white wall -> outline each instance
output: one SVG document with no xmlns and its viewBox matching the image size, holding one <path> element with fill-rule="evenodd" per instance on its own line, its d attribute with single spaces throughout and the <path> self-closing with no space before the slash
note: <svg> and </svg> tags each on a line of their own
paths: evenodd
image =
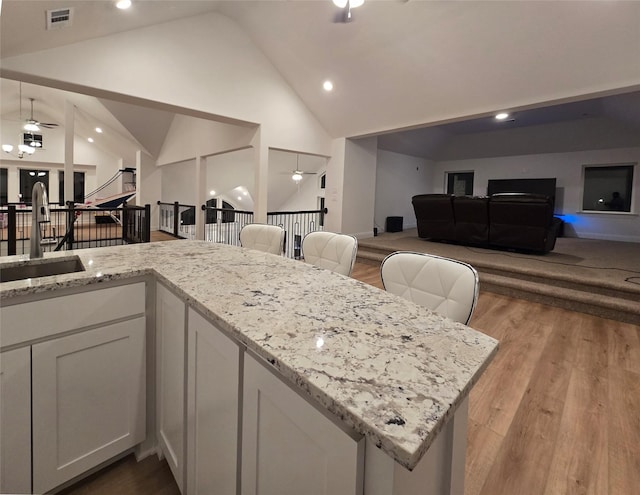
<svg viewBox="0 0 640 495">
<path fill-rule="evenodd" d="M 484 158 L 461 160 L 441 161 L 434 163 L 432 179 L 433 186 L 431 193 L 444 192 L 445 176 L 446 172 L 474 170 L 474 195 L 486 195 L 488 179 L 515 178 L 557 178 L 556 213 L 563 215 L 566 222 L 565 235 L 586 238 L 640 242 L 640 165 L 636 166 L 634 177 L 634 198 L 632 204 L 632 214 L 614 213 L 583 213 L 581 200 L 582 196 L 582 170 L 584 165 L 623 163 L 640 163 L 640 147 L 600 150 Z"/>
<path fill-rule="evenodd" d="M 187 161 L 163 166 L 159 168 L 161 175 L 161 194 L 160 201 L 168 203 L 178 202 L 185 205 L 195 205 L 195 200 L 193 192 L 193 184 L 195 180 L 195 160 L 189 160 Z"/>
<path fill-rule="evenodd" d="M 316 119 L 248 36 L 231 19 L 216 13 L 203 15 L 120 33 L 48 50 L 2 59 L 3 69 L 21 74 L 25 80 L 43 78 L 51 85 L 63 89 L 77 88 L 88 94 L 100 94 L 105 91 L 182 108 L 185 114 L 206 114 L 263 125 L 263 145 L 285 149 L 297 149 L 328 156 L 331 139 Z"/>
<path fill-rule="evenodd" d="M 350 234 L 363 238 L 373 236 L 373 228 L 375 204 L 377 144 L 377 137 L 359 139 L 357 140 L 346 140 L 344 167 L 344 193 L 342 201 L 342 224 L 341 229 L 342 233 Z"/>
<path fill-rule="evenodd" d="M 386 230 L 386 216 L 403 216 L 403 229 L 416 228 L 416 217 L 410 200 L 414 195 L 432 192 L 433 186 L 431 182 L 433 162 L 424 159 L 378 149 L 377 156 L 375 206 L 374 222 L 380 233 Z"/>
<path fill-rule="evenodd" d="M 182 115 L 175 115 L 158 157 L 157 164 L 162 165 L 184 161 L 197 156 L 208 156 L 236 149 L 245 148 L 249 146 L 256 130 L 255 126 L 247 127 L 228 124 Z"/>
<path fill-rule="evenodd" d="M 254 160 L 254 152 L 252 148 L 245 149 L 208 157 L 206 161 L 206 185 L 207 197 L 211 197 L 209 191 L 215 191 L 214 197 L 219 198 L 229 203 L 236 209 L 246 211 L 254 211 L 254 191 L 255 183 Z"/>
</svg>

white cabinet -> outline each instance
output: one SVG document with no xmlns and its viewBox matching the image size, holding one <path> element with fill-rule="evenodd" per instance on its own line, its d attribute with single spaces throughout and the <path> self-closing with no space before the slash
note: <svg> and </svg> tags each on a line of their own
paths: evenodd
<svg viewBox="0 0 640 495">
<path fill-rule="evenodd" d="M 0 354 L 2 371 L 0 417 L 2 456 L 2 476 L 0 480 L 0 491 L 4 493 L 44 493 L 93 468 L 142 442 L 146 435 L 146 317 L 145 283 L 140 281 L 125 285 L 115 285 L 78 293 L 44 298 L 40 295 L 12 300 L 0 307 L 1 330 L 0 335 L 0 349 L 11 349 Z"/>
<path fill-rule="evenodd" d="M 30 348 L 26 347 L 0 353 L 0 493 L 31 493 L 31 385 L 30 362 Z"/>
<path fill-rule="evenodd" d="M 354 438 L 311 405 L 249 354 L 245 354 L 244 369 L 242 459 L 242 495 L 313 495 L 362 494 L 364 451 L 364 439 L 360 437 Z"/>
<path fill-rule="evenodd" d="M 33 489 L 35 493 L 43 493 L 132 447 L 145 439 L 145 317 L 137 318 L 32 345 L 32 374 L 33 460 Z"/>
<path fill-rule="evenodd" d="M 184 430 L 185 398 L 184 391 L 185 369 L 185 303 L 161 284 L 157 284 L 156 301 L 157 385 L 157 432 L 159 447 L 164 455 L 179 487 L 183 492 L 184 480 Z"/>
<path fill-rule="evenodd" d="M 237 483 L 239 395 L 239 376 L 241 353 L 239 345 L 221 332 L 194 310 L 189 308 L 188 317 L 188 352 L 187 356 L 188 396 L 188 456 L 189 461 L 187 489 L 189 494 L 205 495 L 209 494 L 226 495 L 235 495 Z"/>
</svg>

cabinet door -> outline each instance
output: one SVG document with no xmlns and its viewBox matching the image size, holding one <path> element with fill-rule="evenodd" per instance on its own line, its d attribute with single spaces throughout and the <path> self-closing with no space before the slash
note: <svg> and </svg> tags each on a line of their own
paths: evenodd
<svg viewBox="0 0 640 495">
<path fill-rule="evenodd" d="M 189 494 L 206 495 L 210 494 L 225 495 L 235 495 L 237 483 L 238 439 L 240 347 L 191 308 L 188 315 L 188 437 L 188 456 L 189 462 L 187 490 Z"/>
<path fill-rule="evenodd" d="M 185 305 L 183 301 L 162 285 L 158 283 L 156 302 L 157 382 L 157 433 L 159 446 L 163 453 L 182 493 L 184 482 L 184 409 L 185 351 Z"/>
<path fill-rule="evenodd" d="M 37 344 L 32 346 L 33 491 L 42 494 L 143 441 L 145 437 L 145 317 L 117 323 Z"/>
<path fill-rule="evenodd" d="M 30 346 L 0 353 L 0 493 L 31 493 L 31 373 L 30 369 L 31 351 Z"/>
<path fill-rule="evenodd" d="M 244 369 L 242 455 L 242 495 L 310 495 L 361 494 L 363 479 L 364 438 L 345 432 L 299 395 L 250 355 L 245 354 Z"/>
</svg>

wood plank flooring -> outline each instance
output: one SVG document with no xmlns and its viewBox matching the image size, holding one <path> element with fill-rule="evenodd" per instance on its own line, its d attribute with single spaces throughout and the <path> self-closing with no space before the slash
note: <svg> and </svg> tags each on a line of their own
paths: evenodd
<svg viewBox="0 0 640 495">
<path fill-rule="evenodd" d="M 640 327 L 481 291 L 479 302 L 469 325 L 500 340 L 500 348 L 494 360 L 471 392 L 469 418 L 465 495 L 568 495 L 575 494 L 614 495 L 635 495 L 640 491 Z M 138 463 L 129 457 L 65 491 L 65 495 L 150 494 L 174 495 L 179 493 L 166 464 L 153 457 Z M 352 277 L 382 289 L 378 266 L 357 262 Z"/>
</svg>

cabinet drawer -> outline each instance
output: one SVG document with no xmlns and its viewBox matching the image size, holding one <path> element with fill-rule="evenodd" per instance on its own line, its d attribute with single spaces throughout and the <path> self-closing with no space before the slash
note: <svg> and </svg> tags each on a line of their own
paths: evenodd
<svg viewBox="0 0 640 495">
<path fill-rule="evenodd" d="M 46 299 L 12 306 L 0 307 L 0 320 L 2 324 L 2 331 L 0 335 L 0 348 L 47 337 L 60 333 L 145 313 L 145 285 L 143 281 L 134 284 L 89 291 L 82 293 Z"/>
</svg>

